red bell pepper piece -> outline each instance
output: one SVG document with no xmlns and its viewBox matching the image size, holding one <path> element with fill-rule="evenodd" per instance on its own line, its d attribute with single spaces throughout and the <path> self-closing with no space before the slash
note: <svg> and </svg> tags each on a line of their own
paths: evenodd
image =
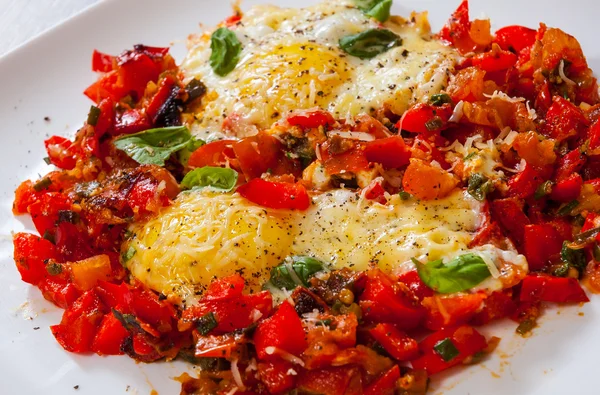
<svg viewBox="0 0 600 395">
<path fill-rule="evenodd" d="M 177 317 L 174 307 L 170 304 L 164 301 L 160 300 L 156 294 L 149 290 L 135 289 L 125 295 L 125 302 L 131 309 L 133 314 L 140 320 L 147 323 L 160 332 L 165 333 L 170 332 L 175 326 L 175 321 Z"/>
<path fill-rule="evenodd" d="M 542 128 L 542 132 L 547 136 L 555 139 L 559 142 L 572 137 L 579 136 L 588 125 L 588 123 L 581 109 L 577 107 L 572 103 L 560 96 L 554 96 L 552 104 L 546 113 L 545 124 L 544 128 Z"/>
<path fill-rule="evenodd" d="M 131 134 L 143 131 L 151 128 L 152 124 L 150 120 L 143 110 L 137 109 L 133 109 L 131 110 L 126 110 L 116 122 L 115 126 L 113 130 L 113 135 L 117 136 L 127 134 Z"/>
<path fill-rule="evenodd" d="M 97 122 L 95 126 L 95 134 L 98 139 L 110 131 L 111 131 L 114 126 L 115 120 L 115 116 L 114 101 L 108 98 L 102 100 L 98 105 L 100 112 Z"/>
<path fill-rule="evenodd" d="M 311 110 L 298 110 L 291 113 L 286 119 L 288 123 L 292 126 L 299 126 L 305 129 L 313 128 L 317 128 L 320 126 L 326 126 L 335 123 L 335 120 L 332 115 L 328 112 L 318 109 L 313 109 Z"/>
<path fill-rule="evenodd" d="M 52 164 L 62 169 L 69 170 L 73 169 L 76 165 L 78 152 L 78 147 L 72 142 L 70 140 L 60 136 L 52 136 L 44 142 L 48 156 Z"/>
<path fill-rule="evenodd" d="M 491 201 L 491 214 L 494 220 L 496 220 L 513 240 L 519 245 L 523 243 L 524 239 L 525 226 L 531 223 L 530 221 L 523 211 L 522 206 L 522 202 L 516 198 L 507 198 L 505 199 L 499 199 Z"/>
<path fill-rule="evenodd" d="M 529 269 L 534 271 L 541 270 L 548 264 L 552 262 L 560 253 L 562 246 L 564 240 L 554 226 L 550 224 L 531 224 L 525 226 L 524 239 L 524 252 L 529 265 Z"/>
<path fill-rule="evenodd" d="M 507 50 L 501 51 L 496 51 L 492 50 L 484 53 L 477 54 L 471 58 L 472 64 L 487 72 L 495 72 L 509 69 L 514 66 L 517 61 L 517 55 Z"/>
<path fill-rule="evenodd" d="M 468 0 L 463 0 L 439 33 L 440 38 L 452 44 L 463 54 L 470 52 L 476 47 L 476 45 L 470 36 L 470 29 L 471 23 L 469 19 L 469 9 Z"/>
<path fill-rule="evenodd" d="M 373 200 L 378 202 L 384 204 L 388 201 L 385 197 L 385 190 L 382 186 L 381 183 L 376 180 L 372 182 L 366 187 L 365 198 L 369 200 Z"/>
<path fill-rule="evenodd" d="M 56 226 L 59 215 L 59 211 L 67 210 L 71 210 L 71 203 L 69 199 L 66 195 L 56 192 L 48 192 L 40 196 L 40 199 L 28 206 L 28 211 L 37 230 L 42 236 L 47 231 L 53 233 L 52 231 Z"/>
<path fill-rule="evenodd" d="M 259 133 L 259 134 L 245 138 L 233 144 L 232 148 L 236 158 L 238 160 L 239 166 L 247 180 L 261 177 L 262 174 L 270 171 L 271 174 L 281 174 L 292 173 L 292 167 L 289 163 L 290 161 L 284 156 L 281 143 L 274 137 L 265 133 Z"/>
<path fill-rule="evenodd" d="M 537 189 L 544 181 L 541 172 L 533 166 L 527 163 L 526 162 L 524 169 L 519 173 L 511 177 L 508 182 L 508 192 L 510 196 L 518 197 L 524 199 L 534 194 Z"/>
<path fill-rule="evenodd" d="M 447 328 L 432 334 L 425 338 L 420 344 L 420 349 L 423 355 L 411 362 L 414 369 L 422 369 L 431 375 L 442 371 L 459 364 L 467 358 L 484 349 L 487 345 L 486 339 L 472 327 L 463 324 L 462 326 Z M 458 352 L 458 354 L 449 360 L 444 360 L 434 347 L 448 338 Z"/>
<path fill-rule="evenodd" d="M 56 276 L 47 276 L 37 284 L 45 299 L 64 309 L 69 308 L 80 297 L 81 293 L 74 285 L 66 279 Z"/>
<path fill-rule="evenodd" d="M 398 136 L 387 137 L 389 138 L 378 139 L 366 144 L 364 151 L 366 158 L 369 162 L 374 162 L 379 163 L 386 169 L 399 168 L 408 165 L 411 154 L 402 137 Z"/>
<path fill-rule="evenodd" d="M 347 172 L 353 173 L 355 174 L 365 170 L 369 169 L 369 162 L 366 157 L 365 153 L 360 144 L 357 144 L 352 148 L 347 151 L 340 154 L 330 155 L 328 148 L 328 143 L 324 143 L 321 147 L 321 153 L 325 170 L 330 175 L 335 175 Z"/>
<path fill-rule="evenodd" d="M 394 358 L 399 361 L 405 361 L 414 359 L 419 356 L 419 348 L 416 340 L 408 336 L 405 332 L 401 331 L 391 324 L 385 323 L 380 323 L 368 331 L 371 336 Z"/>
<path fill-rule="evenodd" d="M 130 337 L 130 333 L 114 315 L 112 311 L 103 317 L 91 347 L 92 351 L 100 355 L 123 355 L 122 347 L 126 338 Z"/>
<path fill-rule="evenodd" d="M 482 293 L 477 293 L 473 294 L 441 296 L 436 295 L 424 299 L 422 303 L 426 310 L 425 321 L 425 327 L 431 330 L 437 330 L 466 323 L 473 318 L 478 311 L 482 308 L 486 295 Z"/>
<path fill-rule="evenodd" d="M 497 319 L 511 316 L 516 311 L 516 305 L 509 293 L 504 291 L 495 291 L 485 299 L 483 309 L 474 315 L 470 322 L 473 325 L 483 325 Z"/>
<path fill-rule="evenodd" d="M 276 360 L 281 358 L 276 353 L 279 350 L 298 356 L 306 349 L 307 343 L 302 323 L 295 310 L 289 302 L 284 301 L 273 315 L 259 323 L 253 338 L 257 354 L 259 360 Z M 267 350 L 271 347 L 275 347 L 275 352 L 270 354 Z"/>
<path fill-rule="evenodd" d="M 86 292 L 69 308 L 64 313 L 60 324 L 51 327 L 51 331 L 57 340 L 65 350 L 78 353 L 91 351 L 91 346 L 99 325 L 104 315 L 106 310 L 95 291 L 91 290 Z"/>
<path fill-rule="evenodd" d="M 365 389 L 363 392 L 364 395 L 392 395 L 396 393 L 396 383 L 400 378 L 400 369 L 398 365 L 394 365 L 394 366 L 384 373 Z M 415 344 L 416 347 L 416 341 Z"/>
<path fill-rule="evenodd" d="M 340 366 L 342 367 L 334 367 L 310 370 L 303 370 L 299 375 L 297 385 L 298 388 L 309 393 L 328 395 L 333 395 L 346 394 L 349 389 L 353 378 L 357 377 L 360 373 L 357 367 Z"/>
<path fill-rule="evenodd" d="M 241 297 L 245 286 L 245 282 L 242 276 L 238 274 L 232 275 L 218 279 L 210 284 L 204 296 L 205 299 L 226 299 L 230 298 Z"/>
<path fill-rule="evenodd" d="M 96 291 L 99 296 L 105 305 L 112 309 L 116 308 L 125 313 L 129 313 L 129 310 L 124 308 L 127 306 L 126 301 L 132 298 L 129 296 L 130 290 L 127 284 L 125 283 L 116 284 L 100 280 L 97 285 Z"/>
<path fill-rule="evenodd" d="M 41 280 L 45 277 L 47 273 L 44 262 L 50 259 L 58 259 L 58 252 L 53 244 L 47 240 L 35 235 L 27 233 L 17 233 L 13 236 L 14 254 L 14 259 L 18 270 L 23 281 L 36 285 Z"/>
<path fill-rule="evenodd" d="M 423 309 L 419 304 L 415 302 L 414 297 L 409 289 L 396 282 L 379 270 L 373 269 L 367 272 L 367 276 L 363 293 L 359 296 L 359 303 L 366 321 L 377 323 L 381 322 L 395 324 L 401 329 L 411 329 L 417 327 L 423 319 L 424 313 Z"/>
<path fill-rule="evenodd" d="M 92 57 L 92 71 L 106 73 L 114 69 L 113 68 L 115 58 L 113 56 L 94 50 Z"/>
<path fill-rule="evenodd" d="M 226 165 L 227 162 L 235 157 L 232 147 L 236 140 L 219 140 L 204 145 L 192 152 L 188 161 L 188 166 L 193 167 L 216 166 L 218 167 Z"/>
<path fill-rule="evenodd" d="M 536 39 L 536 30 L 531 29 L 523 26 L 514 25 L 512 26 L 507 26 L 496 31 L 494 42 L 498 44 L 504 51 L 513 51 L 517 53 L 521 52 L 523 49 L 528 48 L 534 44 Z"/>
<path fill-rule="evenodd" d="M 580 171 L 586 163 L 587 159 L 586 155 L 582 153 L 579 149 L 574 149 L 559 159 L 557 166 L 555 177 L 556 180 L 559 181 L 566 179 L 574 173 Z"/>
<path fill-rule="evenodd" d="M 589 145 L 589 149 L 593 150 L 600 147 L 600 120 L 597 120 L 589 129 L 588 133 Z"/>
<path fill-rule="evenodd" d="M 270 182 L 259 178 L 255 178 L 246 184 L 240 186 L 237 190 L 240 195 L 254 203 L 266 207 L 276 209 L 305 210 L 310 206 L 310 199 L 306 190 L 301 184 L 295 184 L 279 182 Z"/>
<path fill-rule="evenodd" d="M 118 70 L 113 70 L 104 75 L 91 85 L 83 93 L 94 102 L 99 103 L 104 99 L 108 98 L 114 101 L 118 101 L 123 97 L 127 95 L 127 91 L 119 84 L 119 75 Z"/>
<path fill-rule="evenodd" d="M 448 121 L 452 115 L 453 111 L 452 106 L 447 103 L 440 106 L 435 106 L 425 103 L 419 103 L 405 112 L 396 126 L 400 130 L 405 130 L 414 133 L 419 133 L 430 134 L 442 131 L 448 127 Z"/>
<path fill-rule="evenodd" d="M 398 280 L 404 283 L 414 294 L 421 302 L 423 298 L 433 296 L 434 293 L 433 290 L 423 283 L 416 270 L 411 270 L 413 271 L 406 272 L 399 276 Z"/>
<path fill-rule="evenodd" d="M 536 302 L 540 301 L 560 303 L 569 303 L 588 302 L 589 300 L 577 279 L 568 277 L 556 277 L 545 275 L 528 275 L 523 280 L 521 284 L 520 299 L 521 302 Z"/>
<path fill-rule="evenodd" d="M 296 381 L 296 375 L 297 373 L 293 366 L 290 362 L 283 360 L 260 362 L 258 364 L 258 374 L 261 381 L 268 389 L 270 393 L 284 393 L 294 388 Z"/>
<path fill-rule="evenodd" d="M 559 181 L 554 185 L 550 194 L 550 198 L 553 200 L 565 203 L 575 199 L 579 196 L 583 183 L 583 179 L 578 173 L 574 173 L 569 176 Z"/>
<path fill-rule="evenodd" d="M 166 75 L 160 82 L 157 90 L 153 97 L 150 100 L 146 108 L 146 113 L 153 123 L 156 122 L 156 118 L 161 108 L 170 96 L 176 84 L 176 79 L 171 75 Z"/>
<path fill-rule="evenodd" d="M 231 333 L 217 336 L 213 335 L 201 336 L 197 336 L 196 342 L 195 355 L 197 357 L 205 357 L 228 358 L 236 351 L 241 339 L 239 335 L 237 336 Z"/>
<path fill-rule="evenodd" d="M 34 183 L 30 180 L 26 180 L 19 185 L 15 192 L 15 198 L 13 204 L 12 210 L 14 215 L 27 214 L 29 205 L 30 205 L 39 199 L 39 194 L 34 188 Z"/>
</svg>

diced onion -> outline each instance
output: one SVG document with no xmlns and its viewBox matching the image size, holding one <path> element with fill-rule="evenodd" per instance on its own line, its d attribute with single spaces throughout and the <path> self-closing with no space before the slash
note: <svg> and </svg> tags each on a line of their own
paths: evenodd
<svg viewBox="0 0 600 395">
<path fill-rule="evenodd" d="M 454 108 L 452 116 L 449 118 L 449 122 L 458 123 L 462 117 L 463 115 L 463 109 L 464 103 L 461 99 Z"/>
</svg>

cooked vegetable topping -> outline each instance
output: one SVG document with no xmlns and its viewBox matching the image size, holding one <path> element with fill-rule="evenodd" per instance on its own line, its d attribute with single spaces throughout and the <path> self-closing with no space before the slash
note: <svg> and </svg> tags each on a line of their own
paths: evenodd
<svg viewBox="0 0 600 395">
<path fill-rule="evenodd" d="M 491 275 L 488 266 L 480 256 L 472 253 L 468 253 L 458 257 L 445 264 L 440 260 L 429 262 L 424 264 L 413 258 L 412 261 L 416 265 L 419 276 L 426 285 L 437 292 L 442 293 L 452 293 L 464 291 L 470 289 L 479 284 Z"/>
<path fill-rule="evenodd" d="M 209 62 L 215 73 L 220 76 L 224 76 L 230 73 L 235 67 L 239 61 L 239 57 L 242 47 L 234 32 L 225 27 L 221 27 L 214 32 L 211 37 L 211 54 Z"/>
<path fill-rule="evenodd" d="M 226 168 L 208 166 L 195 169 L 186 174 L 186 175 L 181 182 L 181 186 L 186 189 L 210 187 L 212 190 L 224 192 L 230 192 L 235 186 L 238 179 L 238 173 L 234 170 Z"/>
<path fill-rule="evenodd" d="M 393 48 L 394 47 L 402 45 L 402 39 L 390 30 L 382 29 L 369 29 L 357 34 L 343 37 L 339 42 L 340 48 L 344 51 L 353 56 L 363 59 L 370 59 Z"/>
</svg>

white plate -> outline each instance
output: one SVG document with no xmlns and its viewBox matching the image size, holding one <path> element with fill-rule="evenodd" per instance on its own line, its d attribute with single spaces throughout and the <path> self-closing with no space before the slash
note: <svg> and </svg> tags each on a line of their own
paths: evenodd
<svg viewBox="0 0 600 395">
<path fill-rule="evenodd" d="M 177 394 L 180 386 L 171 379 L 185 370 L 184 365 L 165 363 L 140 365 L 125 357 L 104 357 L 71 354 L 62 350 L 47 327 L 60 321 L 61 311 L 45 301 L 37 290 L 20 281 L 12 259 L 11 232 L 32 229 L 30 222 L 14 218 L 10 211 L 15 187 L 23 180 L 50 170 L 43 162 L 43 139 L 52 134 L 72 135 L 85 118 L 90 103 L 80 92 L 96 78 L 89 68 L 93 48 L 115 54 L 138 43 L 163 47 L 176 41 L 173 51 L 179 61 L 184 53 L 183 41 L 189 33 L 199 32 L 199 23 L 213 25 L 232 13 L 228 1 L 188 0 L 111 0 L 94 7 L 0 59 L 0 140 L 3 148 L 0 163 L 0 394 L 147 394 L 154 388 L 162 395 Z M 486 329 L 486 333 L 503 337 L 498 352 L 482 365 L 452 371 L 436 379 L 433 394 L 532 394 L 541 395 L 565 393 L 596 394 L 597 356 L 600 349 L 600 297 L 593 297 L 592 302 L 583 307 L 549 308 L 532 338 L 524 340 L 514 334 L 514 323 L 501 323 Z M 600 48 L 596 43 L 596 17 L 600 11 L 600 4 L 592 0 L 573 0 L 569 2 L 549 0 L 510 1 L 472 0 L 472 16 L 488 15 L 496 27 L 512 24 L 523 24 L 535 28 L 540 21 L 562 28 L 579 39 L 592 67 L 600 70 Z M 394 5 L 395 13 L 406 15 L 412 10 L 429 10 L 433 28 L 438 30 L 460 1 L 405 0 Z M 266 0 L 249 0 L 242 3 L 243 9 Z M 295 5 L 293 0 L 270 0 L 276 4 Z M 308 0 L 302 4 L 317 2 Z"/>
</svg>

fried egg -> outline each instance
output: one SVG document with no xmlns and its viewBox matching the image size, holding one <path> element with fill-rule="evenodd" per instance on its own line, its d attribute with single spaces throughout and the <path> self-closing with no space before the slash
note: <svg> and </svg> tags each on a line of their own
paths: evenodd
<svg viewBox="0 0 600 395">
<path fill-rule="evenodd" d="M 289 255 L 309 255 L 319 259 L 332 269 L 347 267 L 357 270 L 364 270 L 374 263 L 388 273 L 399 274 L 415 268 L 410 258 L 416 258 L 423 262 L 441 259 L 448 260 L 470 251 L 481 255 L 491 268 L 492 276 L 475 289 L 489 292 L 501 289 L 521 279 L 527 273 L 527 261 L 514 250 L 502 250 L 490 244 L 470 249 L 469 244 L 480 225 L 483 205 L 464 191 L 458 190 L 447 198 L 435 201 L 423 202 L 413 199 L 405 201 L 396 195 L 385 205 L 369 201 L 349 190 L 339 189 L 313 197 L 312 206 L 305 212 L 270 209 L 256 206 L 237 194 L 220 194 L 204 191 L 192 191 L 184 193 L 159 216 L 133 229 L 134 236 L 125 248 L 133 247 L 137 252 L 126 264 L 136 278 L 172 299 L 192 304 L 214 278 L 241 272 L 252 288 L 257 289 L 269 279 L 271 268 L 279 264 Z"/>
<path fill-rule="evenodd" d="M 382 26 L 402 37 L 402 45 L 391 49 L 371 59 L 360 59 L 344 52 L 339 46 L 339 40 L 343 37 L 381 26 L 379 22 L 366 16 L 350 3 L 335 0 L 302 9 L 282 8 L 274 6 L 257 6 L 250 9 L 235 26 L 230 27 L 243 46 L 238 63 L 234 70 L 224 77 L 215 74 L 209 64 L 210 50 L 210 33 L 195 41 L 181 67 L 187 78 L 199 78 L 207 87 L 209 92 L 196 116 L 195 132 L 201 136 L 221 131 L 224 119 L 233 115 L 246 124 L 265 130 L 292 110 L 318 107 L 331 111 L 335 118 L 348 119 L 362 113 L 368 113 L 384 107 L 397 114 L 402 114 L 411 104 L 428 98 L 445 87 L 457 57 L 454 50 L 433 39 L 427 29 L 420 29 L 413 23 L 394 16 Z"/>
</svg>

